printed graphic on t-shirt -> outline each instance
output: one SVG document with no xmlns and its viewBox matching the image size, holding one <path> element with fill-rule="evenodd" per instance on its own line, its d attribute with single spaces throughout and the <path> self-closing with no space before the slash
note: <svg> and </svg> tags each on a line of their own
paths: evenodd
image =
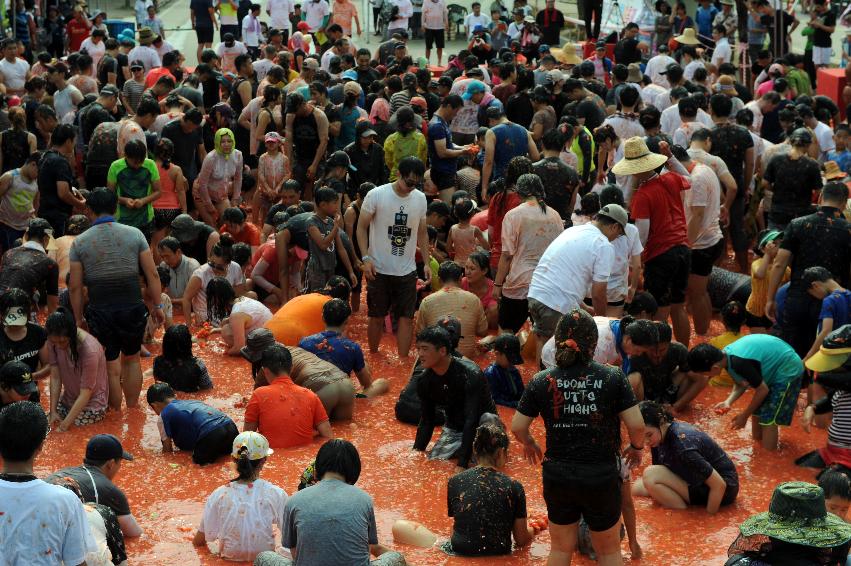
<svg viewBox="0 0 851 566">
<path fill-rule="evenodd" d="M 404 213 L 404 206 L 400 206 L 399 212 L 394 215 L 394 224 L 388 227 L 388 236 L 391 242 L 391 251 L 392 255 L 402 257 L 405 252 L 405 247 L 410 238 L 412 230 L 407 225 L 408 214 Z"/>
</svg>

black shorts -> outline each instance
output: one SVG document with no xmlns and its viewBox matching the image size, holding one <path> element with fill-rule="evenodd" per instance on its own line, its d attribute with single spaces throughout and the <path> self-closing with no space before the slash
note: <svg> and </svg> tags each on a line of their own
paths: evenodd
<svg viewBox="0 0 851 566">
<path fill-rule="evenodd" d="M 209 464 L 214 462 L 220 457 L 231 454 L 233 441 L 239 433 L 235 423 L 231 422 L 211 431 L 206 435 L 198 440 L 193 450 L 192 459 L 194 463 L 201 465 Z"/>
<path fill-rule="evenodd" d="M 149 315 L 148 310 L 144 303 L 128 305 L 104 305 L 95 307 L 90 305 L 86 308 L 85 317 L 88 324 L 90 333 L 100 342 L 104 349 L 106 361 L 115 361 L 121 353 L 126 356 L 137 355 L 140 351 Z"/>
<path fill-rule="evenodd" d="M 431 172 L 431 179 L 439 191 L 454 187 L 456 183 L 456 177 L 455 173 L 438 172 L 433 170 Z"/>
<path fill-rule="evenodd" d="M 307 172 L 312 162 L 313 157 L 311 156 L 309 161 L 301 161 L 296 158 L 292 168 L 292 178 L 298 181 L 302 188 L 302 192 L 301 195 L 303 196 L 305 187 L 312 186 L 315 181 L 324 177 L 324 162 L 320 162 L 313 179 L 309 180 L 307 178 Z"/>
<path fill-rule="evenodd" d="M 710 490 L 706 484 L 702 484 L 698 486 L 688 486 L 689 498 L 689 504 L 693 506 L 704 506 L 707 504 Z M 722 506 L 731 505 L 735 500 L 739 490 L 738 486 L 731 486 L 728 484 L 720 504 Z"/>
<path fill-rule="evenodd" d="M 413 318 L 415 311 L 417 295 L 416 288 L 417 275 L 414 271 L 407 275 L 401 276 L 394 276 L 377 273 L 375 279 L 367 282 L 367 297 L 368 317 L 373 318 L 384 318 L 391 310 L 396 318 Z"/>
<path fill-rule="evenodd" d="M 201 44 L 207 43 L 212 44 L 214 37 L 214 31 L 213 27 L 196 27 L 195 32 L 196 30 L 197 42 Z"/>
<path fill-rule="evenodd" d="M 441 29 L 440 30 L 424 29 L 424 36 L 427 50 L 431 49 L 434 44 L 438 49 L 443 49 L 445 45 L 445 30 Z"/>
<path fill-rule="evenodd" d="M 697 250 L 692 248 L 691 253 L 691 274 L 699 276 L 708 277 L 711 273 L 715 263 L 724 251 L 726 243 L 723 238 L 714 245 L 707 248 Z"/>
<path fill-rule="evenodd" d="M 498 315 L 498 324 L 500 329 L 509 330 L 515 334 L 522 328 L 529 316 L 528 303 L 528 299 L 514 299 L 503 296 L 499 300 Z"/>
<path fill-rule="evenodd" d="M 157 231 L 165 229 L 169 227 L 174 219 L 182 213 L 182 209 L 158 209 L 154 208 L 154 229 Z"/>
<path fill-rule="evenodd" d="M 746 316 L 745 323 L 749 328 L 765 328 L 767 329 L 773 327 L 773 322 L 765 315 L 758 317 L 749 312 L 746 312 Z"/>
<path fill-rule="evenodd" d="M 665 307 L 675 304 L 681 304 L 685 302 L 686 291 L 690 269 L 690 249 L 684 245 L 678 245 L 657 256 L 646 262 L 644 276 L 644 288 L 656 299 L 658 306 Z"/>
<path fill-rule="evenodd" d="M 561 525 L 570 525 L 578 522 L 583 517 L 588 524 L 590 530 L 596 532 L 606 531 L 618 523 L 621 516 L 621 492 L 622 480 L 618 476 L 609 482 L 593 489 L 586 486 L 581 487 L 564 482 L 557 482 L 549 480 L 545 477 L 543 481 L 543 495 L 546 503 L 549 522 Z"/>
</svg>

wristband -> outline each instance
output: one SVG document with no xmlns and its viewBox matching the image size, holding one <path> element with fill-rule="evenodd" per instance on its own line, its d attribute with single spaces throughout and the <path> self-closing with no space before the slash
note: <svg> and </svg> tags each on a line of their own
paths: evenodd
<svg viewBox="0 0 851 566">
<path fill-rule="evenodd" d="M 630 446 L 633 450 L 637 451 L 641 451 L 645 448 L 643 447 L 645 446 L 637 447 L 631 443 L 630 442 Z"/>
<path fill-rule="evenodd" d="M 161 310 L 163 309 L 163 305 L 161 304 L 155 305 L 155 309 Z"/>
</svg>

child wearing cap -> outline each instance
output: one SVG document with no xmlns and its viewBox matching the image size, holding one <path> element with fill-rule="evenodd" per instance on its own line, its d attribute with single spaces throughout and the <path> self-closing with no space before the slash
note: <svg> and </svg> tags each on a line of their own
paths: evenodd
<svg viewBox="0 0 851 566">
<path fill-rule="evenodd" d="M 22 401 L 30 401 L 38 403 L 39 399 L 38 387 L 32 376 L 30 368 L 22 362 L 18 361 L 9 361 L 0 368 L 0 409 L 15 402 Z"/>
<path fill-rule="evenodd" d="M 200 401 L 188 400 L 176 400 L 174 391 L 168 383 L 158 382 L 148 388 L 146 396 L 148 404 L 159 417 L 158 425 L 164 453 L 172 453 L 175 446 L 180 450 L 192 451 L 192 459 L 196 464 L 203 465 L 213 463 L 221 456 L 229 453 L 233 440 L 238 434 L 238 429 L 232 420 L 222 412 Z"/>
<path fill-rule="evenodd" d="M 762 232 L 758 239 L 758 244 L 755 253 L 762 256 L 751 264 L 751 293 L 746 305 L 746 309 L 748 314 L 747 323 L 751 333 L 765 333 L 772 325 L 772 321 L 766 317 L 765 307 L 768 299 L 769 275 L 784 233 L 776 230 L 767 230 Z M 781 286 L 789 281 L 791 276 L 791 269 L 787 267 L 780 284 Z"/>
<path fill-rule="evenodd" d="M 283 514 L 288 495 L 283 489 L 259 477 L 268 457 L 273 453 L 266 438 L 258 432 L 243 432 L 234 438 L 230 450 L 238 476 L 214 491 L 207 500 L 199 527 L 193 539 L 194 546 L 206 546 L 208 542 L 219 540 L 219 555 L 223 558 L 236 561 L 251 561 L 261 552 L 275 550 L 273 524 L 283 528 Z"/>
<path fill-rule="evenodd" d="M 512 334 L 502 334 L 493 341 L 493 349 L 495 353 L 494 361 L 484 370 L 495 404 L 516 408 L 524 390 L 524 385 L 516 365 L 524 363 L 521 354 L 521 346 L 518 337 Z"/>
</svg>

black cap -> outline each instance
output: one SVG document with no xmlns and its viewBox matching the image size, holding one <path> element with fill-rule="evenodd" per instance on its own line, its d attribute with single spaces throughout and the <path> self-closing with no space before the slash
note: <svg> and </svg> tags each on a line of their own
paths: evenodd
<svg viewBox="0 0 851 566">
<path fill-rule="evenodd" d="M 679 78 L 683 76 L 683 68 L 677 63 L 670 63 L 664 71 L 660 71 L 660 75 L 668 75 L 674 77 Z"/>
<path fill-rule="evenodd" d="M 450 76 L 446 75 L 442 75 L 438 80 L 438 85 L 446 86 L 451 88 L 453 84 L 453 80 Z"/>
<path fill-rule="evenodd" d="M 13 389 L 20 395 L 27 396 L 37 392 L 38 390 L 37 384 L 33 381 L 30 367 L 24 363 L 19 361 L 9 361 L 0 368 L 0 384 L 5 389 Z"/>
<path fill-rule="evenodd" d="M 513 365 L 523 364 L 524 362 L 521 353 L 521 347 L 520 342 L 517 336 L 512 334 L 502 334 L 495 339 L 493 343 L 493 350 L 501 353 L 505 355 L 509 362 Z"/>
<path fill-rule="evenodd" d="M 106 461 L 121 458 L 132 462 L 133 456 L 124 450 L 120 441 L 116 436 L 109 434 L 98 434 L 90 439 L 86 448 L 85 459 L 97 461 Z"/>
<path fill-rule="evenodd" d="M 144 69 L 144 65 L 142 61 L 140 60 L 135 60 L 133 61 L 132 61 L 129 67 L 131 71 L 135 69 Z"/>
<path fill-rule="evenodd" d="M 344 167 L 356 172 L 358 170 L 352 165 L 349 156 L 343 151 L 335 151 L 328 159 L 326 162 L 327 169 L 331 169 L 337 167 Z"/>
<path fill-rule="evenodd" d="M 29 221 L 28 225 L 27 234 L 30 239 L 38 238 L 40 239 L 53 234 L 53 229 L 51 225 L 47 220 L 40 218 L 34 218 Z"/>
</svg>

